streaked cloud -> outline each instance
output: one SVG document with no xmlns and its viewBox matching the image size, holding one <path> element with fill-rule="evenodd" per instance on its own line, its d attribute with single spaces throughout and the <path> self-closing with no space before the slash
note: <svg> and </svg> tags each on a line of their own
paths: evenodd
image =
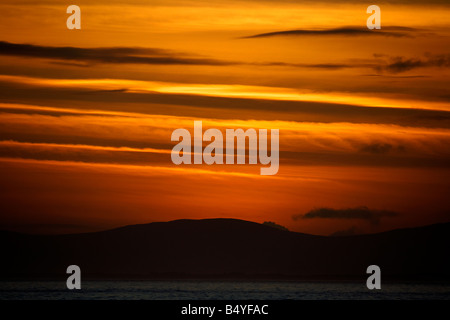
<svg viewBox="0 0 450 320">
<path fill-rule="evenodd" d="M 205 118 L 146 114 L 96 110 L 82 110 L 18 105 L 16 110 L 13 104 L 2 104 L 0 108 L 0 156 L 47 160 L 70 161 L 79 161 L 93 163 L 112 163 L 171 166 L 170 151 L 174 145 L 169 139 L 173 128 L 185 128 L 191 131 L 194 120 L 202 120 L 204 129 L 216 128 L 224 132 L 226 128 L 279 128 L 281 133 L 280 156 L 283 163 L 291 165 L 350 165 L 361 166 L 366 165 L 386 167 L 422 167 L 427 166 L 448 167 L 449 156 L 445 151 L 450 147 L 450 133 L 448 129 L 440 128 L 427 128 L 377 124 L 337 122 L 332 123 L 271 120 L 249 120 Z"/>
<path fill-rule="evenodd" d="M 377 71 L 384 71 L 392 73 L 399 73 L 421 68 L 435 67 L 440 68 L 450 68 L 450 52 L 449 54 L 433 55 L 428 55 L 427 57 L 421 58 L 391 57 L 388 62 L 384 65 L 373 66 Z"/>
<path fill-rule="evenodd" d="M 359 149 L 363 152 L 371 153 L 376 154 L 384 154 L 395 151 L 400 152 L 405 152 L 406 148 L 402 145 L 400 145 L 394 146 L 393 144 L 389 143 L 373 143 L 369 144 L 365 144 Z"/>
<path fill-rule="evenodd" d="M 303 29 L 280 31 L 271 32 L 258 34 L 242 37 L 242 39 L 263 38 L 285 36 L 292 36 L 296 37 L 301 36 L 373 36 L 396 37 L 413 37 L 419 30 L 411 27 L 389 26 L 383 26 L 382 30 L 370 30 L 366 27 L 345 27 L 322 29 Z"/>
<path fill-rule="evenodd" d="M 75 66 L 85 66 L 90 63 L 141 64 L 164 65 L 229 65 L 234 63 L 212 59 L 196 58 L 190 57 L 185 54 L 171 52 L 167 50 L 155 48 L 135 48 L 123 47 L 101 48 L 58 47 L 46 46 L 27 44 L 18 44 L 0 41 L 0 55 L 6 55 L 50 59 L 75 61 Z"/>
<path fill-rule="evenodd" d="M 366 107 L 396 108 L 450 111 L 450 102 L 423 101 L 419 102 L 405 99 L 393 99 L 374 96 L 350 94 L 342 92 L 317 92 L 305 90 L 298 90 L 291 88 L 259 86 L 241 85 L 214 84 L 175 83 L 150 81 L 115 79 L 55 79 L 0 75 L 0 81 L 41 87 L 79 89 L 88 89 L 92 92 L 105 92 L 155 93 L 181 95 L 192 95 L 213 97 L 236 98 L 246 99 L 326 103 L 331 103 L 339 105 L 352 105 Z"/>
<path fill-rule="evenodd" d="M 93 64 L 133 64 L 164 65 L 169 66 L 173 65 L 212 66 L 272 67 L 301 68 L 334 71 L 346 69 L 371 69 L 379 73 L 386 73 L 395 74 L 402 73 L 417 69 L 430 68 L 450 68 L 450 54 L 428 54 L 424 57 L 418 57 L 391 56 L 383 54 L 374 54 L 374 59 L 368 59 L 364 62 L 346 61 L 338 62 L 300 63 L 276 61 L 254 62 L 236 61 L 194 57 L 195 55 L 183 53 L 176 53 L 169 50 L 154 48 L 106 47 L 90 48 L 41 46 L 29 44 L 18 44 L 0 41 L 0 55 L 28 58 L 49 59 L 52 64 L 75 67 L 87 67 Z M 323 34 L 327 35 L 344 34 L 363 34 L 367 32 L 373 34 L 371 30 L 341 28 L 321 31 L 309 30 L 299 30 L 279 32 L 252 36 L 247 38 L 276 36 L 280 35 Z M 114 88 L 115 91 L 126 91 L 128 88 Z M 402 30 L 414 30 L 411 28 L 404 28 L 396 27 Z M 414 78 L 419 76 L 410 76 Z"/>
<path fill-rule="evenodd" d="M 381 218 L 388 217 L 394 217 L 398 215 L 398 213 L 392 211 L 384 210 L 378 210 L 370 209 L 364 206 L 359 207 L 342 209 L 320 208 L 311 210 L 305 214 L 301 214 L 292 216 L 293 220 L 304 219 L 313 219 L 317 218 L 322 219 L 360 219 L 368 221 L 372 224 L 376 224 L 380 223 Z"/>
</svg>

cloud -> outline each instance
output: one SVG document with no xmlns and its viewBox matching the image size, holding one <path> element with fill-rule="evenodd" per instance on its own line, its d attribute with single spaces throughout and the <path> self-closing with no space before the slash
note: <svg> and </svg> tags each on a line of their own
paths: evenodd
<svg viewBox="0 0 450 320">
<path fill-rule="evenodd" d="M 302 101 L 273 101 L 261 99 L 247 99 L 235 97 L 217 97 L 197 95 L 187 95 L 150 92 L 146 93 L 133 92 L 132 87 L 127 90 L 114 91 L 100 88 L 56 87 L 49 85 L 47 81 L 40 81 L 30 84 L 27 78 L 11 81 L 0 78 L 0 101 L 7 102 L 11 101 L 28 105 L 35 105 L 39 104 L 58 108 L 58 110 L 26 109 L 15 110 L 14 104 L 7 108 L 8 112 L 33 114 L 58 115 L 67 113 L 61 107 L 61 101 L 67 101 L 67 106 L 76 106 L 82 110 L 112 110 L 148 114 L 160 114 L 168 112 L 182 116 L 192 116 L 204 118 L 223 118 L 232 119 L 237 116 L 244 120 L 256 119 L 261 120 L 268 120 L 273 119 L 273 112 L 277 112 L 277 120 L 304 122 L 336 122 L 378 124 L 394 124 L 404 126 L 435 128 L 447 128 L 450 117 L 448 111 L 382 107 L 370 108 L 353 104 L 337 104 L 330 102 Z M 216 112 L 219 110 L 227 110 L 227 112 Z M 128 87 L 117 87 L 122 90 Z M 161 109 L 161 105 L 168 106 Z M 357 144 L 356 148 L 362 147 Z M 38 78 L 44 80 L 47 78 Z"/>
<path fill-rule="evenodd" d="M 301 214 L 293 215 L 292 218 L 296 221 L 300 219 L 326 218 L 327 219 L 356 219 L 365 220 L 374 225 L 379 224 L 381 217 L 391 217 L 399 215 L 395 212 L 384 210 L 376 210 L 370 209 L 364 206 L 359 207 L 342 209 L 322 208 L 314 209 L 310 211 L 305 214 Z"/>
<path fill-rule="evenodd" d="M 386 57 L 386 60 L 378 60 L 383 57 L 378 54 L 372 62 L 358 63 L 351 62 L 339 63 L 300 64 L 276 62 L 261 63 L 260 65 L 273 66 L 282 66 L 291 67 L 308 68 L 334 70 L 353 68 L 370 68 L 377 72 L 382 73 L 398 74 L 420 68 L 430 68 L 434 67 L 445 68 L 450 68 L 450 54 L 442 54 L 438 55 L 428 55 L 423 58 L 393 57 Z M 412 76 L 404 76 L 401 78 L 424 78 L 427 76 L 421 75 L 416 75 Z M 371 76 L 381 76 L 379 74 Z"/>
<path fill-rule="evenodd" d="M 324 63 L 310 64 L 296 63 L 274 62 L 262 62 L 260 63 L 253 63 L 253 65 L 260 66 L 277 66 L 286 67 L 307 68 L 318 69 L 331 70 L 335 70 L 351 68 L 373 67 L 373 64 L 367 64 L 333 63 Z"/>
<path fill-rule="evenodd" d="M 393 146 L 391 144 L 385 143 L 373 143 L 375 144 L 370 144 L 364 145 L 361 149 L 361 151 L 370 153 L 379 154 L 383 154 L 387 153 L 392 150 Z"/>
<path fill-rule="evenodd" d="M 328 69 L 334 70 L 346 68 L 357 68 L 362 65 L 348 64 L 324 63 L 314 64 L 304 64 L 280 62 L 264 62 L 246 63 L 242 62 L 200 58 L 190 58 L 187 54 L 179 53 L 175 53 L 167 50 L 155 48 L 129 48 L 125 47 L 99 48 L 57 47 L 42 46 L 29 44 L 18 44 L 0 41 L 0 55 L 36 58 L 50 59 L 52 64 L 65 66 L 84 67 L 88 67 L 94 63 L 123 64 L 141 64 L 164 65 L 201 65 L 220 66 L 239 65 L 296 67 L 305 68 Z M 373 65 L 364 65 L 370 67 Z"/>
<path fill-rule="evenodd" d="M 385 71 L 391 73 L 397 73 L 404 72 L 419 68 L 432 67 L 439 67 L 446 68 L 450 67 L 450 54 L 443 54 L 439 55 L 429 55 L 424 58 L 415 58 L 395 57 L 391 58 L 387 64 L 379 66 L 375 68 L 378 71 Z"/>
<path fill-rule="evenodd" d="M 106 47 L 102 48 L 56 47 L 27 44 L 18 44 L 0 41 L 0 55 L 32 58 L 49 59 L 52 64 L 79 67 L 88 67 L 96 63 L 119 64 L 179 65 L 197 65 L 220 66 L 240 65 L 276 67 L 306 68 L 328 70 L 338 70 L 352 68 L 370 68 L 380 73 L 384 72 L 394 74 L 408 71 L 419 68 L 434 67 L 440 67 L 445 68 L 450 67 L 450 54 L 429 55 L 424 58 L 389 57 L 381 54 L 373 54 L 376 59 L 362 63 L 356 63 L 352 61 L 347 61 L 340 63 L 292 63 L 276 61 L 260 62 L 253 62 L 232 61 L 193 57 L 185 53 L 176 53 L 168 50 L 157 48 Z M 357 34 L 368 33 L 363 29 L 342 29 L 318 30 L 300 30 L 277 32 L 252 36 L 246 38 L 269 36 L 281 34 L 286 35 L 291 34 L 332 34 Z M 385 56 L 386 60 L 379 60 Z M 408 30 L 411 28 L 403 28 Z"/>
<path fill-rule="evenodd" d="M 367 75 L 364 76 L 383 76 L 383 73 L 396 74 L 405 72 L 420 68 L 428 68 L 435 67 L 446 68 L 450 67 L 450 54 L 430 55 L 423 58 L 397 57 L 391 57 L 384 55 L 375 54 L 374 59 L 363 62 L 346 61 L 339 63 L 330 63 L 326 62 L 320 63 L 290 63 L 274 61 L 275 62 L 264 62 L 254 63 L 251 65 L 264 66 L 304 68 L 328 70 L 355 69 L 372 69 L 379 74 Z M 424 78 L 429 77 L 424 75 L 414 75 L 410 76 L 395 76 L 398 78 Z M 394 76 L 385 76 L 389 78 Z"/>
<path fill-rule="evenodd" d="M 361 147 L 359 151 L 368 153 L 377 154 L 386 154 L 392 151 L 405 151 L 405 147 L 400 145 L 398 146 L 393 146 L 392 144 L 388 143 L 374 143 L 370 144 L 366 144 Z"/>
<path fill-rule="evenodd" d="M 50 59 L 52 64 L 67 66 L 82 67 L 88 67 L 94 63 L 123 64 L 141 64 L 164 65 L 200 65 L 221 66 L 238 65 L 295 67 L 304 68 L 326 69 L 335 70 L 346 68 L 373 67 L 373 65 L 360 65 L 345 63 L 340 64 L 334 63 L 305 64 L 301 63 L 271 62 L 261 62 L 247 63 L 236 61 L 228 61 L 212 59 L 198 58 L 192 58 L 183 53 L 175 53 L 167 50 L 156 48 L 129 48 L 125 47 L 99 48 L 57 47 L 43 46 L 28 44 L 18 44 L 0 41 L 0 55 L 36 58 Z"/>
<path fill-rule="evenodd" d="M 426 78 L 430 78 L 430 76 L 422 75 L 412 75 L 408 76 L 392 75 L 371 74 L 364 74 L 360 76 L 371 77 L 380 77 L 396 79 L 411 79 Z M 450 100 L 450 99 L 446 99 L 446 100 Z"/>
<path fill-rule="evenodd" d="M 365 27 L 344 27 L 328 29 L 304 29 L 280 31 L 257 34 L 249 36 L 243 37 L 241 39 L 261 38 L 285 36 L 375 36 L 398 37 L 412 37 L 412 32 L 420 31 L 414 28 L 394 26 L 389 27 L 385 27 L 381 30 L 370 30 Z"/>
<path fill-rule="evenodd" d="M 185 54 L 172 52 L 167 50 L 156 48 L 140 48 L 120 47 L 90 48 L 68 47 L 58 47 L 44 46 L 29 44 L 18 44 L 2 41 L 0 41 L 0 55 L 40 58 L 67 61 L 76 61 L 76 63 L 71 62 L 71 65 L 84 66 L 94 63 L 138 64 L 173 65 L 228 65 L 235 64 L 232 62 L 222 61 L 211 59 L 189 57 Z"/>
</svg>

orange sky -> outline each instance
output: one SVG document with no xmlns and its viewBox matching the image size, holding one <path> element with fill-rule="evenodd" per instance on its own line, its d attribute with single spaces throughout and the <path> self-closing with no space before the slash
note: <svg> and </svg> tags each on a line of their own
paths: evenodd
<svg viewBox="0 0 450 320">
<path fill-rule="evenodd" d="M 262 1 L 240 0 L 189 1 L 185 0 L 155 1 L 78 1 L 82 14 L 82 30 L 67 30 L 66 25 L 66 5 L 63 1 L 49 0 L 39 2 L 6 0 L 1 2 L 0 38 L 0 228 L 27 232 L 52 233 L 91 231 L 131 224 L 187 218 L 231 217 L 259 222 L 273 221 L 295 231 L 326 235 L 341 231 L 364 233 L 449 221 L 450 135 L 449 119 L 450 33 L 448 18 L 450 7 L 445 1 L 399 1 L 381 2 L 382 30 L 366 30 L 367 4 L 362 1 L 330 2 Z M 260 165 L 173 165 L 170 156 L 172 131 L 178 128 L 192 129 L 195 120 L 203 120 L 203 128 L 231 128 L 280 129 L 280 169 L 276 176 L 259 176 Z M 374 218 L 303 218 L 311 210 L 325 208 L 341 211 L 365 206 Z"/>
</svg>

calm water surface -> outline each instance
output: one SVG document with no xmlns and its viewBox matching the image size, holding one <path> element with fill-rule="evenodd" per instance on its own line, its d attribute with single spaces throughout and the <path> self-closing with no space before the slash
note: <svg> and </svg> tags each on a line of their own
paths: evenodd
<svg viewBox="0 0 450 320">
<path fill-rule="evenodd" d="M 415 284 L 407 283 L 384 283 L 381 290 L 368 290 L 364 283 L 315 282 L 265 281 L 83 281 L 81 290 L 68 290 L 64 281 L 41 281 L 37 282 L 25 281 L 0 281 L 0 299 L 43 299 L 47 300 L 76 299 L 96 300 L 100 299 L 141 300 L 197 300 L 232 300 L 236 299 L 243 300 L 247 299 L 260 300 L 325 300 L 348 299 L 417 299 L 424 300 L 431 299 L 450 300 L 450 284 L 428 283 Z"/>
</svg>

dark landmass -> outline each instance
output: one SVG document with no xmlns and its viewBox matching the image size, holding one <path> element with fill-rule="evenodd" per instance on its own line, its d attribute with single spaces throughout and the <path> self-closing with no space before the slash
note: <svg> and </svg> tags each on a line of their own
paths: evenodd
<svg viewBox="0 0 450 320">
<path fill-rule="evenodd" d="M 203 220 L 185 220 L 129 226 L 100 232 L 64 235 L 33 235 L 4 231 L 0 231 L 1 251 L 0 278 L 5 279 L 58 279 L 67 277 L 66 268 L 72 264 L 80 266 L 83 278 L 101 279 L 263 279 L 340 280 L 367 279 L 366 268 L 373 264 L 380 266 L 383 278 L 444 281 L 450 280 L 450 258 L 449 253 L 450 223 L 407 229 L 402 229 L 376 234 L 335 237 L 317 236 L 287 231 L 257 223 L 231 219 L 207 219 Z"/>
</svg>

